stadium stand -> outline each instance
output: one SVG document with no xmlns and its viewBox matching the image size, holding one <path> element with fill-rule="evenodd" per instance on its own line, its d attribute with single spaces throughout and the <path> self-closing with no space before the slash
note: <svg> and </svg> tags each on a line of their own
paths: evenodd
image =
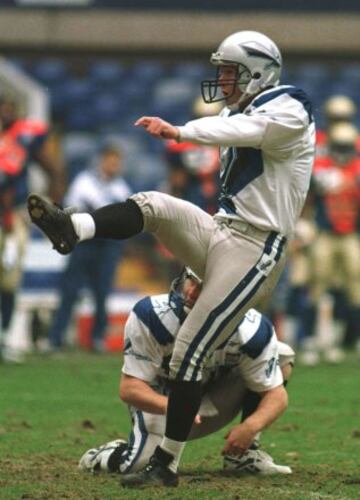
<svg viewBox="0 0 360 500">
<path fill-rule="evenodd" d="M 154 60 L 138 60 L 132 63 L 123 63 L 116 59 L 92 59 L 79 70 L 78 65 L 69 63 L 64 57 L 38 59 L 32 63 L 17 58 L 13 61 L 16 66 L 26 71 L 48 89 L 53 120 L 61 125 L 64 135 L 64 144 L 75 143 L 80 134 L 81 139 L 78 147 L 82 152 L 80 161 L 76 146 L 65 153 L 71 177 L 81 169 L 81 165 L 87 163 L 88 158 L 83 149 L 84 141 L 91 141 L 91 134 L 99 134 L 115 133 L 129 141 L 135 141 L 136 147 L 131 148 L 131 155 L 143 160 L 144 150 L 148 154 L 149 161 L 158 160 L 159 144 L 143 137 L 140 147 L 133 121 L 138 115 L 155 113 L 180 123 L 190 117 L 190 104 L 199 91 L 199 81 L 207 76 L 210 69 L 206 64 L 190 61 L 183 61 L 171 64 Z M 335 93 L 347 94 L 360 104 L 358 89 L 360 81 L 360 67 L 352 63 L 344 64 L 339 72 L 332 64 L 312 62 L 289 65 L 283 76 L 283 83 L 293 82 L 309 93 L 313 101 L 318 125 L 322 126 L 321 108 L 328 96 Z M 94 152 L 89 147 L 89 157 Z M 158 182 L 158 177 L 154 175 L 154 182 Z"/>
</svg>

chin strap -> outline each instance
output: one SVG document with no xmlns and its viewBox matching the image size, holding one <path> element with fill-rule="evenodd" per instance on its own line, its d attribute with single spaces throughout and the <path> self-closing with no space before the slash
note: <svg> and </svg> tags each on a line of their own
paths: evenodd
<svg viewBox="0 0 360 500">
<path fill-rule="evenodd" d="M 239 110 L 241 104 L 245 102 L 244 101 L 250 97 L 251 97 L 255 94 L 244 93 L 239 99 L 236 103 L 229 105 L 226 106 L 232 111 L 235 111 Z"/>
</svg>

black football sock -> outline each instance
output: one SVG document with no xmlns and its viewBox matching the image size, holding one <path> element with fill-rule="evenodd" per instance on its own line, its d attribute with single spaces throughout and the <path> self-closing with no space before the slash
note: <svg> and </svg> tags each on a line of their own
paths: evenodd
<svg viewBox="0 0 360 500">
<path fill-rule="evenodd" d="M 170 391 L 167 410 L 166 429 L 165 436 L 170 439 L 177 441 L 184 442 L 186 441 L 201 403 L 202 391 L 202 387 L 201 382 L 171 381 L 170 384 Z"/>
<path fill-rule="evenodd" d="M 15 293 L 11 292 L 1 291 L 1 322 L 2 330 L 5 331 L 9 328 L 15 307 Z"/>
<path fill-rule="evenodd" d="M 135 201 L 129 199 L 124 202 L 115 203 L 100 208 L 91 213 L 91 215 L 95 222 L 95 237 L 98 238 L 125 239 L 140 233 L 143 229 L 144 225 L 144 221 L 142 213 Z"/>
</svg>

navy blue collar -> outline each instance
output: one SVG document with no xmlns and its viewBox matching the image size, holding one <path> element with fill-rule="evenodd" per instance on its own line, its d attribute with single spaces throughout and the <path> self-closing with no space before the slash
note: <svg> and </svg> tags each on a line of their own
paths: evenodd
<svg viewBox="0 0 360 500">
<path fill-rule="evenodd" d="M 302 104 L 304 108 L 308 115 L 309 121 L 311 123 L 314 121 L 312 109 L 312 105 L 306 93 L 302 90 L 294 86 L 281 86 L 280 88 L 276 88 L 263 94 L 260 94 L 248 105 L 256 108 L 268 102 L 281 95 L 287 94 L 291 97 L 295 99 Z"/>
</svg>

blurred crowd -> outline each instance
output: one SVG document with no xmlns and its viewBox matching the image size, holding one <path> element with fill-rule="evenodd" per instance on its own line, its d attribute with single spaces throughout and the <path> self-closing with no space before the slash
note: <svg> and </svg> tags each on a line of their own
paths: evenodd
<svg viewBox="0 0 360 500">
<path fill-rule="evenodd" d="M 360 350 L 360 137 L 355 125 L 358 111 L 354 101 L 345 95 L 335 95 L 326 100 L 323 110 L 325 128 L 317 131 L 317 149 L 310 194 L 290 247 L 288 263 L 271 302 L 264 312 L 270 315 L 281 338 L 298 350 L 300 362 L 313 366 L 322 359 L 336 364 L 345 358 L 346 350 Z M 8 349 L 6 339 L 16 307 L 16 297 L 21 287 L 23 257 L 29 235 L 29 222 L 24 212 L 24 203 L 29 190 L 28 174 L 34 162 L 41 166 L 48 179 L 46 184 L 49 197 L 57 203 L 72 205 L 77 209 L 90 211 L 102 205 L 126 199 L 133 189 L 124 177 L 123 153 L 119 144 L 99 142 L 94 160 L 70 182 L 66 178 L 66 171 L 54 135 L 46 124 L 22 116 L 15 98 L 0 94 L 0 259 L 1 329 L 0 342 L 3 360 L 16 360 L 16 355 Z M 123 245 L 99 241 L 78 246 L 67 263 L 58 286 L 59 307 L 47 325 L 47 350 L 53 352 L 66 348 L 66 331 L 81 289 L 86 286 L 91 291 L 96 304 L 90 346 L 95 352 L 103 352 L 108 323 L 106 301 L 115 282 L 121 287 L 131 266 L 137 269 L 129 278 L 135 281 L 140 291 L 147 290 L 145 284 L 147 271 L 164 293 L 182 266 L 151 237 L 143 236 Z M 156 189 L 193 202 L 211 214 L 216 213 L 219 188 L 219 154 L 216 148 L 169 141 L 159 153 L 167 168 L 166 176 Z M 219 113 L 219 107 L 204 104 L 200 97 L 192 103 L 192 117 L 197 118 Z M 142 268 L 147 270 L 144 274 L 136 274 Z"/>
<path fill-rule="evenodd" d="M 360 242 L 359 238 L 360 206 L 360 138 L 355 123 L 357 111 L 355 103 L 348 97 L 343 95 L 334 95 L 326 101 L 323 110 L 326 128 L 317 131 L 317 147 L 310 192 L 307 202 L 290 247 L 290 256 L 287 267 L 273 302 L 271 313 L 279 320 L 281 335 L 299 349 L 299 361 L 308 365 L 316 365 L 322 358 L 333 363 L 343 361 L 346 349 L 360 349 Z"/>
</svg>

